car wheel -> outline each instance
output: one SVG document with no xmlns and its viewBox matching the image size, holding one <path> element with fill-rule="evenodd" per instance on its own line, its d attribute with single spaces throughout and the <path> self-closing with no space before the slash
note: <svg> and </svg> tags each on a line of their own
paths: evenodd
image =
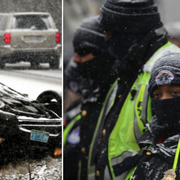
<svg viewBox="0 0 180 180">
<path fill-rule="evenodd" d="M 60 95 L 56 92 L 51 90 L 48 90 L 43 92 L 37 97 L 37 101 L 40 101 L 38 102 L 43 103 L 46 108 L 53 111 L 58 115 L 61 117 L 62 115 L 62 99 Z"/>
<path fill-rule="evenodd" d="M 1 60 L 1 57 L 0 60 L 0 69 L 3 69 L 5 66 L 5 62 Z"/>
<path fill-rule="evenodd" d="M 50 68 L 54 69 L 58 69 L 59 68 L 59 64 L 60 62 L 59 61 L 60 57 L 59 56 L 55 56 L 52 58 L 51 59 L 50 63 L 49 61 Z"/>
<path fill-rule="evenodd" d="M 36 62 L 33 61 L 29 63 L 31 63 L 31 68 L 36 68 L 40 65 L 38 64 L 40 63 Z"/>
</svg>

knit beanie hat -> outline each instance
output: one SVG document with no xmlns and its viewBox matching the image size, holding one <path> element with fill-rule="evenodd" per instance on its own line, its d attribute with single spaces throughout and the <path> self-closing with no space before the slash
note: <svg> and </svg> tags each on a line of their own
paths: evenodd
<svg viewBox="0 0 180 180">
<path fill-rule="evenodd" d="M 100 27 L 99 20 L 99 16 L 92 16 L 94 17 L 90 17 L 83 20 L 82 23 L 77 29 L 74 35 L 73 43 L 74 47 L 77 46 L 81 47 L 83 49 L 95 49 L 98 51 L 107 52 L 107 48 L 105 42 L 105 33 L 101 26 Z"/>
<path fill-rule="evenodd" d="M 151 97 L 152 97 L 153 93 L 153 92 L 157 86 L 170 84 L 172 85 L 176 85 L 180 86 L 180 52 L 170 52 L 168 53 L 167 53 L 157 60 L 153 66 L 151 73 L 151 77 L 149 81 L 149 86 L 148 90 Z"/>
<path fill-rule="evenodd" d="M 162 23 L 160 20 L 160 17 L 157 6 L 154 2 L 153 0 L 107 0 L 107 1 L 101 8 L 101 18 L 100 23 L 104 28 L 105 29 L 110 30 L 114 30 L 120 32 L 126 32 L 136 34 L 134 33 L 146 34 L 152 30 L 156 29 L 164 25 Z"/>
</svg>

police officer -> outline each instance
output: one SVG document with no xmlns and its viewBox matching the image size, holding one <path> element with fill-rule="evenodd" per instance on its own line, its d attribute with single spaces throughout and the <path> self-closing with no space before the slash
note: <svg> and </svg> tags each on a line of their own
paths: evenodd
<svg viewBox="0 0 180 180">
<path fill-rule="evenodd" d="M 106 42 L 109 50 L 119 61 L 118 72 L 119 78 L 117 86 L 114 87 L 116 96 L 113 93 L 105 103 L 108 107 L 100 116 L 97 123 L 96 130 L 93 135 L 93 141 L 90 147 L 90 151 L 88 163 L 88 175 L 85 179 L 103 179 L 124 180 L 127 174 L 129 165 L 133 165 L 137 160 L 131 157 L 140 149 L 136 142 L 146 129 L 145 124 L 150 121 L 152 114 L 151 101 L 147 90 L 152 66 L 157 59 L 167 52 L 179 51 L 179 48 L 167 41 L 166 32 L 160 19 L 157 7 L 153 0 L 138 0 L 134 1 L 128 0 L 107 0 L 105 4 L 101 8 L 101 24 L 106 32 Z"/>
<path fill-rule="evenodd" d="M 112 91 L 109 91 L 110 87 L 114 87 L 114 82 L 117 77 L 117 75 L 111 68 L 115 61 L 115 59 L 108 51 L 106 45 L 104 41 L 105 33 L 99 24 L 99 17 L 95 16 L 84 19 L 81 25 L 77 29 L 74 35 L 73 43 L 75 54 L 74 52 L 73 62 L 69 69 L 67 73 L 68 79 L 66 83 L 70 83 L 73 79 L 79 85 L 77 89 L 83 94 L 83 98 L 78 101 L 73 103 L 67 110 L 65 113 L 65 119 L 66 123 L 64 131 L 64 138 L 63 142 L 64 148 L 64 179 L 73 179 L 73 180 L 81 178 L 82 179 L 86 178 L 87 174 L 88 162 L 90 146 L 92 141 L 93 134 L 95 130 L 98 118 L 104 107 L 104 102 L 108 97 L 108 90 L 111 95 Z M 69 73 L 76 72 L 75 74 L 79 73 L 84 82 L 84 80 L 89 82 L 89 84 L 81 86 L 82 85 L 81 81 L 78 81 L 76 77 L 72 77 Z M 86 169 L 86 177 L 82 172 Z"/>
<path fill-rule="evenodd" d="M 160 179 L 164 180 L 171 179 L 180 179 L 180 163 L 178 162 L 179 156 L 179 146 L 178 142 L 180 138 L 179 134 L 180 128 L 180 110 L 179 112 L 180 106 L 180 53 L 168 53 L 163 56 L 156 61 L 152 69 L 151 73 L 151 77 L 149 82 L 149 86 L 148 90 L 152 100 L 153 107 L 155 114 L 149 124 L 146 125 L 148 130 L 138 139 L 138 143 L 142 150 L 139 154 L 140 156 L 140 160 L 132 176 L 137 180 L 151 180 Z"/>
</svg>

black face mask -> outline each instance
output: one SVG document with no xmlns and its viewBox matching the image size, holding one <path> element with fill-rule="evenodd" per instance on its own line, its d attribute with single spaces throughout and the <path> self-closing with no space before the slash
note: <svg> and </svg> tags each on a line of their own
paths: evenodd
<svg viewBox="0 0 180 180">
<path fill-rule="evenodd" d="M 165 99 L 161 100 L 156 99 L 152 100 L 153 106 L 154 111 L 160 125 L 164 125 L 167 124 L 167 126 L 177 128 L 175 127 L 179 128 L 180 124 L 180 97 L 176 97 L 178 98 Z"/>
<path fill-rule="evenodd" d="M 85 56 L 91 53 L 95 53 L 97 51 L 93 48 L 87 48 L 77 47 L 79 48 L 74 48 L 74 52 L 78 54 L 80 56 Z"/>
<path fill-rule="evenodd" d="M 124 33 L 116 32 L 117 31 L 113 32 L 112 36 L 108 41 L 107 39 L 106 44 L 110 53 L 117 59 L 120 61 L 122 61 L 128 52 L 130 52 L 134 46 L 136 46 L 138 42 L 142 39 L 142 35 L 140 35 Z"/>
<path fill-rule="evenodd" d="M 97 56 L 94 56 L 94 54 L 96 54 L 97 53 L 95 49 L 88 47 L 90 48 L 85 48 L 79 47 L 74 49 L 75 53 L 76 53 L 80 56 L 85 56 L 91 53 L 93 54 L 93 57 L 93 58 L 85 62 L 81 63 L 75 63 L 77 64 L 77 68 L 82 77 L 86 79 L 86 80 L 91 79 L 93 79 L 95 72 L 96 74 L 99 67 L 98 65 L 99 63 Z"/>
<path fill-rule="evenodd" d="M 90 53 L 94 54 L 93 55 L 93 59 L 89 60 L 89 61 L 81 63 L 77 63 L 77 67 L 79 71 L 82 76 L 82 77 L 87 78 L 93 80 L 97 82 L 98 80 L 101 81 L 107 74 L 107 73 L 111 68 L 115 60 L 112 56 L 106 53 L 94 51 Z"/>
<path fill-rule="evenodd" d="M 99 62 L 101 59 L 96 58 L 98 57 L 94 57 L 94 58 L 86 62 L 81 63 L 77 63 L 77 66 L 81 75 L 85 78 L 87 78 L 94 79 L 96 75 L 97 78 L 97 74 L 100 69 Z"/>
</svg>

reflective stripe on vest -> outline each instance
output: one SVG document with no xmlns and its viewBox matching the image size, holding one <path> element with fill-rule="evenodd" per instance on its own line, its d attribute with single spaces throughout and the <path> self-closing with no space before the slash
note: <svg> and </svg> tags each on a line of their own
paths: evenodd
<svg viewBox="0 0 180 180">
<path fill-rule="evenodd" d="M 104 180 L 110 180 L 111 178 L 110 173 L 107 165 L 105 168 L 104 176 Z"/>
<path fill-rule="evenodd" d="M 134 114 L 135 112 L 134 119 L 134 132 L 136 139 L 137 140 L 143 133 L 144 127 L 145 129 L 145 125 L 147 122 L 146 117 L 147 113 L 147 109 L 148 93 L 147 88 L 148 90 L 148 86 L 144 84 L 140 84 L 142 85 L 139 85 L 136 98 L 135 101 Z M 141 117 L 140 120 L 142 121 L 138 122 L 138 118 L 136 117 Z M 143 125 L 140 125 L 141 124 Z"/>
<path fill-rule="evenodd" d="M 147 122 L 148 124 L 147 119 L 147 108 L 149 95 L 148 90 L 148 85 L 146 85 L 144 92 L 143 102 L 142 107 L 142 116 L 140 118 L 141 120 L 144 124 L 144 126 Z"/>
<path fill-rule="evenodd" d="M 126 157 L 127 159 L 127 157 L 135 155 L 135 153 L 130 151 L 126 151 L 122 153 L 123 154 L 115 158 L 111 159 L 112 166 L 116 166 L 117 164 L 121 164 Z M 122 180 L 126 178 L 124 177 L 126 177 L 128 172 L 125 172 L 120 175 L 116 176 L 116 180 Z"/>
<path fill-rule="evenodd" d="M 92 166 L 88 168 L 88 180 L 95 180 L 95 166 Z"/>
<path fill-rule="evenodd" d="M 104 121 L 107 114 L 113 105 L 113 104 L 115 100 L 116 95 L 118 86 L 117 87 L 118 79 L 113 83 L 113 84 L 108 92 L 108 93 L 105 99 L 104 104 L 101 110 L 96 127 L 93 137 L 89 152 L 88 165 L 88 180 L 94 180 L 95 178 L 95 166 L 93 165 L 92 167 L 91 162 L 92 160 L 93 162 L 94 157 L 92 156 L 93 150 L 94 145 L 95 147 L 95 140 L 97 139 L 96 135 L 97 137 L 97 132 L 101 132 L 103 130 L 99 130 L 101 129 L 101 122 L 103 125 L 103 119 Z"/>
</svg>

